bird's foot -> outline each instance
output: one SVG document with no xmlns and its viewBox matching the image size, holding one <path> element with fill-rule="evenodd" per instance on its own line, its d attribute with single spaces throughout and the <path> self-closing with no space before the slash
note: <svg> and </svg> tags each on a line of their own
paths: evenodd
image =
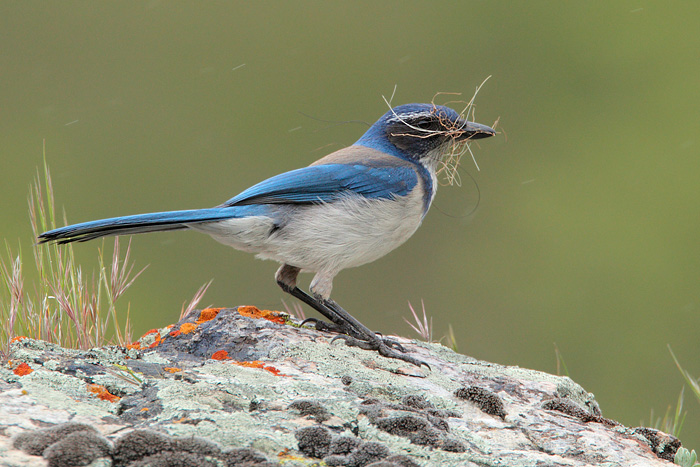
<svg viewBox="0 0 700 467">
<path fill-rule="evenodd" d="M 300 323 L 300 327 L 306 324 L 313 323 L 316 330 L 340 334 L 331 341 L 338 339 L 351 339 L 359 344 L 352 344 L 348 343 L 348 345 L 360 347 L 367 350 L 377 350 L 369 341 L 377 340 L 382 341 L 384 345 L 402 352 L 406 352 L 405 348 L 398 342 L 392 339 L 385 338 L 378 332 L 368 341 L 365 336 L 357 333 L 351 327 L 327 322 L 314 318 L 307 318 Z M 352 334 L 356 334 L 356 337 L 351 337 Z"/>
<path fill-rule="evenodd" d="M 384 357 L 402 360 L 419 367 L 423 365 L 430 369 L 428 364 L 406 354 L 404 347 L 396 341 L 376 334 L 361 323 L 331 299 L 325 299 L 310 295 L 295 286 L 289 285 L 289 281 L 277 280 L 282 289 L 315 309 L 332 322 L 326 322 L 313 318 L 309 318 L 302 321 L 301 326 L 312 322 L 317 330 L 333 332 L 339 334 L 332 340 L 343 339 L 348 346 L 355 346 L 363 349 L 376 351 Z M 285 265 L 278 271 L 278 275 L 291 270 L 294 274 L 298 273 L 298 268 L 292 268 Z"/>
<path fill-rule="evenodd" d="M 330 322 L 326 322 L 315 318 L 305 318 L 300 324 L 301 327 L 307 324 L 313 324 L 315 329 L 319 331 L 329 332 L 341 334 L 345 334 L 351 332 L 346 326 L 341 325 Z"/>
<path fill-rule="evenodd" d="M 367 340 L 358 339 L 354 337 L 345 334 L 341 334 L 333 338 L 331 343 L 339 339 L 344 340 L 346 345 L 357 347 L 367 350 L 377 351 L 381 355 L 385 357 L 397 359 L 405 361 L 419 367 L 423 365 L 430 369 L 430 365 L 423 361 L 413 357 L 405 353 L 405 349 L 397 342 L 391 339 L 378 337 L 375 335 L 373 339 Z"/>
</svg>

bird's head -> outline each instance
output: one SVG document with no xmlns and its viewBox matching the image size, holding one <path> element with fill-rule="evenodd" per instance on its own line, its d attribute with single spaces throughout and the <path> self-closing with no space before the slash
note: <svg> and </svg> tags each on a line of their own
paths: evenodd
<svg viewBox="0 0 700 467">
<path fill-rule="evenodd" d="M 393 108 L 385 114 L 358 140 L 356 144 L 379 150 L 402 158 L 414 160 L 430 168 L 435 168 L 444 155 L 453 153 L 455 149 L 472 140 L 486 138 L 496 134 L 495 130 L 487 126 L 468 121 L 451 108 L 432 104 L 407 104 Z"/>
</svg>

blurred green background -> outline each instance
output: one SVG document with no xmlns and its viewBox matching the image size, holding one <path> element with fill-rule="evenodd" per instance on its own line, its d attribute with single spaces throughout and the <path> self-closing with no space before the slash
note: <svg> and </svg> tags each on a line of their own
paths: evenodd
<svg viewBox="0 0 700 467">
<path fill-rule="evenodd" d="M 2 237 L 23 245 L 27 262 L 31 245 L 26 196 L 45 144 L 58 202 L 72 222 L 144 212 L 214 206 L 270 175 L 306 165 L 331 151 L 353 143 L 367 128 L 361 123 L 333 124 L 324 121 L 373 121 L 387 110 L 382 98 L 397 88 L 393 104 L 430 101 L 436 92 L 461 92 L 466 100 L 487 76 L 492 75 L 477 98 L 476 121 L 490 125 L 499 117 L 501 134 L 473 146 L 481 171 L 463 158 L 462 187 L 442 187 L 424 225 L 407 244 L 375 263 L 341 273 L 335 281 L 334 298 L 372 329 L 410 336 L 408 300 L 419 310 L 422 299 L 440 337 L 452 324 L 461 352 L 494 362 L 556 372 L 555 342 L 573 378 L 596 395 L 605 415 L 635 427 L 674 404 L 684 383 L 667 350 L 669 342 L 687 370 L 700 378 L 700 173 L 698 136 L 700 105 L 700 3 L 696 2 L 192 2 L 21 2 L 0 3 L 0 125 L 2 160 Z M 182 306 L 205 281 L 215 279 L 202 304 L 283 309 L 281 299 L 290 303 L 272 279 L 277 265 L 225 247 L 199 233 L 179 232 L 135 237 L 131 251 L 138 265 L 151 265 L 127 294 L 137 334 L 175 321 Z M 700 404 L 687 392 L 688 419 L 681 437 L 687 447 L 700 449 Z M 75 247 L 84 269 L 93 270 L 99 241 Z"/>
</svg>

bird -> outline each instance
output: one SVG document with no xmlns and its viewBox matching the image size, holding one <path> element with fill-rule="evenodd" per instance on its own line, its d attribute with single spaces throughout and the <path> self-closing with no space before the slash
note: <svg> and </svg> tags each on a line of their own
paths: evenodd
<svg viewBox="0 0 700 467">
<path fill-rule="evenodd" d="M 61 244 L 86 241 L 102 237 L 190 229 L 208 234 L 222 244 L 280 263 L 274 278 L 282 290 L 314 308 L 330 322 L 309 318 L 318 330 L 336 332 L 348 345 L 378 352 L 382 356 L 400 360 L 419 366 L 428 364 L 410 354 L 397 342 L 372 331 L 330 298 L 334 279 L 341 270 L 375 261 L 404 243 L 420 226 L 434 199 L 438 184 L 438 173 L 448 155 L 466 146 L 470 141 L 494 136 L 496 132 L 492 127 L 469 121 L 450 107 L 433 104 L 405 104 L 391 108 L 373 124 L 354 144 L 331 153 L 305 167 L 279 174 L 254 185 L 220 205 L 210 208 L 150 213 L 109 218 L 70 225 L 39 234 L 39 243 L 54 242 Z M 300 272 L 315 273 L 307 293 L 296 285 Z"/>
</svg>

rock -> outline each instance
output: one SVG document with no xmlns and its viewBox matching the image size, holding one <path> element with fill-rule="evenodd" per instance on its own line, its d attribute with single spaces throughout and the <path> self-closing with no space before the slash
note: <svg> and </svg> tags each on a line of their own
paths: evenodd
<svg viewBox="0 0 700 467">
<path fill-rule="evenodd" d="M 568 378 L 475 360 L 437 344 L 428 344 L 391 336 L 410 352 L 430 365 L 431 371 L 330 340 L 335 336 L 296 326 L 282 313 L 243 308 L 196 310 L 173 326 L 150 332 L 128 349 L 112 346 L 81 352 L 26 338 L 12 343 L 12 364 L 26 363 L 32 370 L 20 376 L 7 367 L 0 368 L 0 465 L 26 465 L 43 454 L 48 459 L 67 459 L 77 465 L 106 456 L 117 466 L 157 465 L 238 466 L 306 465 L 323 460 L 328 465 L 359 466 L 416 466 L 536 465 L 559 466 L 624 465 L 666 466 L 681 444 L 676 438 L 649 428 L 627 428 L 603 416 L 593 396 Z"/>
</svg>

